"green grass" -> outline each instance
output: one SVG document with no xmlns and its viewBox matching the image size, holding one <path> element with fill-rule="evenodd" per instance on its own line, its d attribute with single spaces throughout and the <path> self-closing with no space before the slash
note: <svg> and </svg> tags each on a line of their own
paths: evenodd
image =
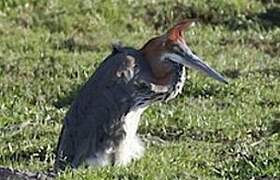
<svg viewBox="0 0 280 180">
<path fill-rule="evenodd" d="M 185 0 L 148 2 L 119 1 L 108 0 L 104 1 L 50 0 L 7 0 L 0 3 L 0 166 L 7 166 L 26 171 L 46 171 L 51 168 L 54 161 L 54 151 L 64 116 L 79 87 L 88 79 L 102 61 L 110 52 L 111 43 L 120 40 L 126 45 L 139 48 L 152 37 L 164 32 L 179 19 L 199 17 L 199 24 L 185 33 L 187 44 L 200 56 L 230 79 L 230 85 L 224 86 L 194 71 L 190 71 L 190 81 L 186 82 L 183 94 L 167 104 L 155 104 L 144 113 L 138 133 L 145 135 L 147 149 L 144 157 L 126 167 L 111 167 L 91 169 L 80 169 L 74 172 L 68 171 L 60 175 L 61 179 L 232 179 L 268 178 L 280 177 L 280 141 L 279 136 L 280 122 L 280 18 L 280 4 L 276 1 L 239 0 L 225 1 L 220 0 L 206 1 Z"/>
</svg>

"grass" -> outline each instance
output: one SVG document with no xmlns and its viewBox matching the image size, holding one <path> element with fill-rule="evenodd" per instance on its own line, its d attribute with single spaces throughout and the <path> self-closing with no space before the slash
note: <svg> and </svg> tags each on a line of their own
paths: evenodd
<svg viewBox="0 0 280 180">
<path fill-rule="evenodd" d="M 46 171 L 51 168 L 54 161 L 54 151 L 64 116 L 80 86 L 88 79 L 102 61 L 111 51 L 110 44 L 119 40 L 126 45 L 139 48 L 152 37 L 166 31 L 171 25 L 184 18 L 200 18 L 200 23 L 185 33 L 187 43 L 193 50 L 230 79 L 230 84 L 225 86 L 193 71 L 189 73 L 190 79 L 185 85 L 183 94 L 167 104 L 155 104 L 144 113 L 139 130 L 146 140 L 147 149 L 144 157 L 126 167 L 111 167 L 92 169 L 80 169 L 74 172 L 67 171 L 59 176 L 60 179 L 251 179 L 266 178 L 270 179 L 280 177 L 280 143 L 279 139 L 280 119 L 280 43 L 280 5 L 278 1 L 237 0 L 227 1 L 218 0 L 208 1 L 181 0 L 171 1 L 115 1 L 111 0 L 101 1 L 49 0 L 7 0 L 0 2 L 0 149 L 0 165 L 27 171 Z"/>
</svg>

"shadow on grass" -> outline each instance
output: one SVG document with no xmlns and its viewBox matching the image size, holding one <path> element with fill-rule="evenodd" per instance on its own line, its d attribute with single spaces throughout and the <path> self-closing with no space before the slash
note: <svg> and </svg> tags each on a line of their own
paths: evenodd
<svg viewBox="0 0 280 180">
<path fill-rule="evenodd" d="M 233 79 L 237 79 L 241 76 L 247 77 L 247 76 L 251 75 L 255 76 L 253 75 L 262 74 L 260 75 L 265 76 L 270 77 L 268 76 L 280 77 L 280 68 L 275 67 L 273 68 L 264 68 L 252 70 L 245 72 L 241 72 L 241 70 L 239 69 L 227 69 L 222 72 L 225 76 L 230 78 Z"/>
<path fill-rule="evenodd" d="M 228 143 L 232 141 L 227 137 L 222 129 L 208 130 L 204 130 L 196 128 L 190 128 L 184 129 L 176 127 L 168 127 L 163 130 L 162 129 L 158 130 L 156 129 L 148 131 L 150 135 L 154 137 L 157 137 L 164 141 L 178 141 L 187 138 L 189 138 L 196 141 L 202 141 L 214 143 Z"/>
<path fill-rule="evenodd" d="M 232 79 L 237 79 L 241 74 L 240 69 L 227 69 L 223 71 L 222 74 L 223 74 L 227 77 L 231 78 Z"/>
<path fill-rule="evenodd" d="M 270 122 L 270 124 L 268 128 L 268 134 L 271 135 L 277 134 L 280 135 L 280 112 L 276 112 L 272 114 L 274 115 L 273 116 L 274 120 Z"/>
<path fill-rule="evenodd" d="M 267 108 L 280 107 L 280 101 L 270 99 L 264 98 L 260 100 L 256 103 L 263 108 Z"/>
<path fill-rule="evenodd" d="M 266 12 L 255 15 L 262 21 L 258 22 L 262 24 L 262 26 L 269 28 L 280 27 L 280 8 L 278 7 L 274 7 L 267 9 Z"/>
<path fill-rule="evenodd" d="M 224 97 L 231 93 L 232 96 L 236 96 L 225 86 L 219 86 L 216 84 L 204 84 L 206 85 L 201 87 L 201 86 L 195 83 L 190 82 L 192 81 L 187 81 L 185 84 L 184 88 L 184 92 L 182 94 L 187 97 L 196 98 L 200 98 L 207 99 L 211 97 Z"/>
<path fill-rule="evenodd" d="M 112 177 L 110 178 L 115 179 L 126 179 L 130 180 L 141 179 L 141 176 L 138 174 L 131 172 L 127 173 L 129 172 L 121 173 L 122 172 L 112 175 Z"/>
<path fill-rule="evenodd" d="M 262 142 L 265 142 L 267 138 L 275 134 L 280 135 L 280 118 L 276 118 L 276 117 L 280 117 L 280 113 L 276 113 L 275 117 L 275 120 L 271 121 L 269 124 L 249 129 L 248 129 L 244 135 L 244 139 L 237 138 L 231 138 L 227 136 L 223 129 L 202 129 L 193 127 L 184 129 L 179 127 L 167 127 L 163 129 L 151 129 L 147 132 L 141 132 L 141 134 L 147 134 L 150 136 L 150 140 L 155 140 L 160 143 L 164 143 L 166 141 L 181 141 L 185 139 L 191 139 L 195 141 L 202 141 L 210 143 L 220 143 L 230 145 L 234 145 L 240 143 L 250 143 L 254 146 L 253 144 L 258 144 Z M 149 138 L 148 139 L 149 142 Z"/>
<path fill-rule="evenodd" d="M 50 161 L 54 158 L 51 156 L 54 156 L 54 152 L 51 153 L 53 154 L 49 154 L 49 152 L 47 152 L 47 146 L 41 146 L 40 148 L 36 149 L 29 149 L 16 151 L 14 152 L 10 155 L 3 155 L 3 157 L 1 157 L 2 161 L 8 160 L 5 158 L 7 158 L 11 161 L 18 161 L 16 162 L 25 161 L 29 161 L 35 159 L 42 162 L 52 162 Z"/>
<path fill-rule="evenodd" d="M 258 69 L 246 72 L 247 73 L 244 75 L 254 74 L 252 75 L 257 74 L 261 74 L 265 76 L 271 76 L 280 77 L 280 68 L 275 68 L 275 67 L 273 68 L 266 68 Z"/>
<path fill-rule="evenodd" d="M 249 14 L 245 15 L 240 17 L 242 18 L 237 18 L 234 16 L 233 16 L 226 21 L 225 20 L 222 24 L 226 26 L 230 30 L 242 30 L 242 29 L 246 30 L 250 28 L 254 28 L 254 24 L 256 24 L 260 27 L 267 30 L 278 28 L 280 27 L 280 8 L 278 7 L 274 7 L 266 9 L 266 12 L 264 12 L 253 14 Z"/>
</svg>

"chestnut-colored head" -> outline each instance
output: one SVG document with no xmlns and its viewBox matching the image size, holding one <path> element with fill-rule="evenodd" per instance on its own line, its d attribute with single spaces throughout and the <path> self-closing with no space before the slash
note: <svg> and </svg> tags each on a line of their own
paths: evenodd
<svg viewBox="0 0 280 180">
<path fill-rule="evenodd" d="M 150 40 L 145 44 L 141 50 L 149 64 L 150 64 L 155 76 L 162 77 L 166 76 L 171 70 L 170 63 L 167 62 L 173 62 L 198 70 L 215 79 L 222 82 L 227 83 L 223 76 L 216 71 L 205 63 L 197 56 L 193 53 L 187 45 L 184 38 L 184 31 L 195 23 L 195 19 L 188 19 L 180 22 L 174 26 L 168 31 L 163 35 L 157 37 Z"/>
</svg>

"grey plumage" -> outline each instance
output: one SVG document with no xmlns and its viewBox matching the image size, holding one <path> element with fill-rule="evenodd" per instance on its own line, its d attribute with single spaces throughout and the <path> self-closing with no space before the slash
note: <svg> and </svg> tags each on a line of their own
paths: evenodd
<svg viewBox="0 0 280 180">
<path fill-rule="evenodd" d="M 113 49 L 112 54 L 106 58 L 94 74 L 82 88 L 73 103 L 65 118 L 57 149 L 57 155 L 55 165 L 55 169 L 64 169 L 68 162 L 73 168 L 77 167 L 96 152 L 105 151 L 112 148 L 112 158 L 111 163 L 113 163 L 114 150 L 118 147 L 126 134 L 123 127 L 124 119 L 128 112 L 141 107 L 145 107 L 153 102 L 167 99 L 177 84 L 171 85 L 162 91 L 151 88 L 158 86 L 152 84 L 149 67 L 143 59 L 142 54 L 137 50 L 130 48 L 123 48 L 119 47 Z M 182 75 L 180 71 L 174 74 L 174 78 L 179 79 L 178 75 Z M 182 67 L 178 65 L 178 70 L 182 71 Z"/>
</svg>

